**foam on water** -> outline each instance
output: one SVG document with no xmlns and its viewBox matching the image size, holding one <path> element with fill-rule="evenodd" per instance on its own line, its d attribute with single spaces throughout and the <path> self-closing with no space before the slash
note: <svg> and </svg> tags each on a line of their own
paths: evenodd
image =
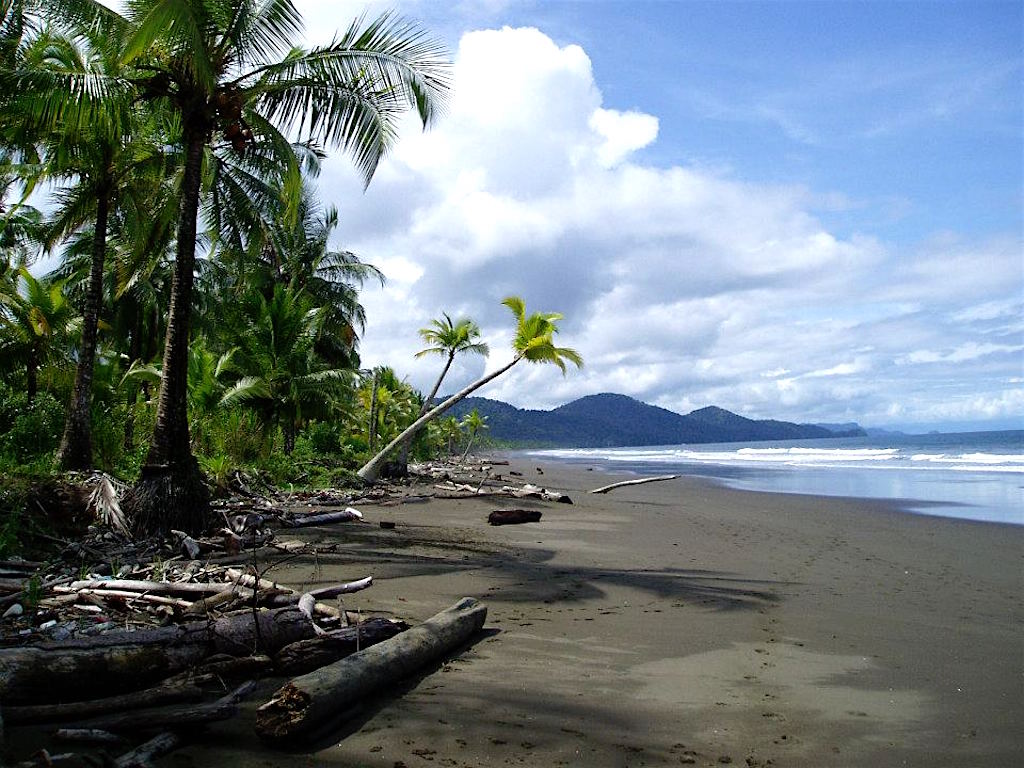
<svg viewBox="0 0 1024 768">
<path fill-rule="evenodd" d="M 730 485 L 755 490 L 896 499 L 908 510 L 957 517 L 1024 524 L 1024 487 L 1019 476 L 1024 473 L 1024 431 L 984 433 L 850 438 L 764 443 L 744 443 L 530 451 L 535 455 L 571 461 L 585 461 L 611 468 L 642 472 L 654 468 L 717 478 Z"/>
</svg>

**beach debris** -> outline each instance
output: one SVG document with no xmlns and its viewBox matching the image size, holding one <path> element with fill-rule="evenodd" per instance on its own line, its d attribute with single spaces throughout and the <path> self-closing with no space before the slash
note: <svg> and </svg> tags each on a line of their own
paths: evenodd
<svg viewBox="0 0 1024 768">
<path fill-rule="evenodd" d="M 272 610 L 246 611 L 217 619 L 134 631 L 121 631 L 64 641 L 51 641 L 30 646 L 0 649 L 0 697 L 6 705 L 43 702 L 56 691 L 111 695 L 138 688 L 195 665 L 216 653 L 247 657 L 255 648 L 271 654 L 290 643 L 316 635 L 309 620 L 294 606 Z"/>
<path fill-rule="evenodd" d="M 488 608 L 476 600 L 467 597 L 422 623 L 379 643 L 310 673 L 296 677 L 276 692 L 272 699 L 258 708 L 255 728 L 258 735 L 271 742 L 292 742 L 309 734 L 382 688 L 410 675 L 427 664 L 462 646 L 482 629 Z"/>
<path fill-rule="evenodd" d="M 292 516 L 281 516 L 281 522 L 286 527 L 293 528 L 352 521 L 365 522 L 362 513 L 350 506 L 343 510 L 314 514 L 307 514 Z"/>
<path fill-rule="evenodd" d="M 44 704 L 17 706 L 4 706 L 4 718 L 7 725 L 73 721 L 109 713 L 146 708 L 174 703 L 200 701 L 203 696 L 202 690 L 192 682 L 165 682 L 155 687 L 104 698 L 57 704 Z M 79 734 L 73 738 L 87 740 Z"/>
<path fill-rule="evenodd" d="M 350 655 L 363 648 L 369 647 L 392 637 L 409 628 L 407 623 L 380 617 L 372 617 L 347 627 L 327 632 L 315 638 L 295 642 L 285 647 L 275 656 L 274 663 L 275 670 L 278 674 L 297 675 L 305 674 Z"/>
<path fill-rule="evenodd" d="M 489 524 L 495 526 L 536 522 L 540 521 L 542 514 L 539 510 L 513 509 L 507 510 L 497 510 L 493 511 L 489 514 L 487 519 Z"/>
<path fill-rule="evenodd" d="M 603 494 L 620 487 L 638 485 L 655 482 L 677 479 L 680 475 L 665 475 L 661 476 L 655 476 L 618 482 L 597 488 L 590 491 L 593 494 Z"/>
<path fill-rule="evenodd" d="M 169 730 L 158 734 L 129 752 L 122 755 L 115 760 L 114 765 L 118 768 L 146 768 L 151 765 L 153 760 L 172 751 L 181 745 L 181 737 Z"/>
</svg>

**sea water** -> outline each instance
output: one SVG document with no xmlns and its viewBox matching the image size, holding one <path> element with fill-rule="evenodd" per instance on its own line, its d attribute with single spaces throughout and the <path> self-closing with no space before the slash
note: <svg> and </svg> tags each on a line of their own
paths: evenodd
<svg viewBox="0 0 1024 768">
<path fill-rule="evenodd" d="M 528 451 L 531 455 L 583 463 L 596 468 L 648 473 L 675 473 L 708 477 L 736 488 L 761 491 L 892 500 L 909 512 L 1024 525 L 1024 430 L 1011 431 L 821 439 L 811 440 Z"/>
</svg>

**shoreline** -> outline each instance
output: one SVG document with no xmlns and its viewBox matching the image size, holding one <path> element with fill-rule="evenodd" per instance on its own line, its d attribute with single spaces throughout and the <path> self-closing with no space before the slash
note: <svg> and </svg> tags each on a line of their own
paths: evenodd
<svg viewBox="0 0 1024 768">
<path fill-rule="evenodd" d="M 542 449 L 517 449 L 495 453 L 507 458 L 519 455 L 524 459 L 576 466 L 592 471 L 638 475 L 671 473 L 708 481 L 720 487 L 738 491 L 840 499 L 848 501 L 884 502 L 908 514 L 1019 526 L 1024 525 L 1024 496 L 1019 485 L 1009 486 L 1006 479 L 1019 475 L 998 473 L 997 482 L 1002 498 L 971 498 L 965 497 L 978 492 L 974 474 L 937 481 L 933 470 L 907 467 L 897 471 L 906 476 L 899 485 L 902 492 L 893 494 L 892 469 L 850 465 L 789 467 L 778 465 L 768 465 L 674 461 L 649 461 L 642 458 L 612 459 L 605 457 L 547 455 Z M 919 493 L 906 492 L 905 484 L 913 485 Z M 889 480 L 889 489 L 885 489 L 885 480 Z"/>
<path fill-rule="evenodd" d="M 329 526 L 314 534 L 343 544 L 340 552 L 315 564 L 292 561 L 276 569 L 271 577 L 298 586 L 374 574 L 375 586 L 346 600 L 346 608 L 421 621 L 464 595 L 478 597 L 490 607 L 484 635 L 460 653 L 369 704 L 360 717 L 302 754 L 273 752 L 261 746 L 250 729 L 258 695 L 237 720 L 211 727 L 202 739 L 160 762 L 163 766 L 336 765 L 387 768 L 433 764 L 463 767 L 505 765 L 665 766 L 669 765 L 836 766 L 923 764 L 931 766 L 1005 766 L 1024 760 L 1024 689 L 1021 682 L 1022 569 L 1024 528 L 904 513 L 883 502 L 738 491 L 693 478 L 620 488 L 600 496 L 586 492 L 617 475 L 555 462 L 505 456 L 511 463 L 494 471 L 571 495 L 574 505 L 505 498 L 470 498 L 362 509 L 371 523 L 383 518 L 397 523 L 393 533 L 358 525 Z M 541 523 L 493 528 L 484 521 L 489 510 L 514 507 L 541 509 Z"/>
</svg>

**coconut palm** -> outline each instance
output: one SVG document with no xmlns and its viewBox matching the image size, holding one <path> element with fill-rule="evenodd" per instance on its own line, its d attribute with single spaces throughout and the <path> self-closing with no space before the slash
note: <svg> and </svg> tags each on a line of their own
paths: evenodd
<svg viewBox="0 0 1024 768">
<path fill-rule="evenodd" d="M 317 415 L 325 409 L 328 395 L 349 383 L 352 372 L 331 367 L 316 355 L 314 346 L 319 330 L 320 312 L 306 295 L 287 286 L 277 285 L 269 301 L 258 291 L 251 291 L 244 299 L 232 363 L 243 376 L 219 399 L 222 406 L 242 403 L 254 408 L 261 416 L 268 431 L 280 428 L 284 437 L 284 452 L 289 455 L 293 450 L 297 431 L 309 415 Z"/>
<path fill-rule="evenodd" d="M 465 462 L 469 454 L 475 439 L 480 431 L 488 428 L 486 423 L 487 418 L 482 416 L 477 409 L 474 409 L 464 417 L 460 423 L 461 427 L 467 430 L 468 437 L 467 444 L 464 452 L 461 458 L 461 462 Z"/>
<path fill-rule="evenodd" d="M 398 118 L 406 108 L 415 108 L 425 127 L 433 120 L 447 87 L 449 68 L 440 46 L 413 25 L 387 14 L 367 23 L 359 20 L 330 45 L 306 51 L 292 45 L 301 30 L 301 16 L 290 0 L 129 0 L 125 19 L 94 0 L 50 0 L 47 11 L 88 25 L 126 24 L 130 29 L 121 64 L 134 68 L 134 76 L 102 79 L 69 72 L 65 77 L 76 100 L 49 99 L 49 119 L 89 123 L 105 99 L 126 90 L 146 100 L 166 105 L 179 118 L 183 153 L 176 251 L 157 416 L 146 465 L 125 503 L 133 510 L 135 528 L 145 532 L 163 532 L 173 528 L 197 533 L 209 523 L 208 495 L 189 445 L 187 410 L 187 360 L 203 164 L 208 150 L 213 144 L 229 145 L 242 156 L 260 144 L 273 147 L 285 188 L 297 191 L 300 179 L 300 160 L 278 129 L 289 130 L 345 149 L 368 182 L 395 138 Z M 20 86 L 19 78 L 2 77 L 0 86 Z"/>
<path fill-rule="evenodd" d="M 422 415 L 401 434 L 389 443 L 359 470 L 358 474 L 364 482 L 376 482 L 388 455 L 418 429 L 475 391 L 501 375 L 523 360 L 536 363 L 549 363 L 557 366 L 565 374 L 567 369 L 566 361 L 582 368 L 583 362 L 581 355 L 573 349 L 555 346 L 553 338 L 558 329 L 556 324 L 563 316 L 558 313 L 536 313 L 526 316 L 524 300 L 512 295 L 501 302 L 513 312 L 517 324 L 513 345 L 514 355 L 511 361 L 466 387 Z"/>
<path fill-rule="evenodd" d="M 69 338 L 77 329 L 77 315 L 65 296 L 63 282 L 34 277 L 24 266 L 18 270 L 17 290 L 0 292 L 0 367 L 23 366 L 25 370 L 27 402 L 31 404 L 37 394 L 39 372 L 47 363 L 58 362 L 65 357 Z"/>
<path fill-rule="evenodd" d="M 428 346 L 416 353 L 417 358 L 429 355 L 439 355 L 445 359 L 444 365 L 429 394 L 424 400 L 419 412 L 418 417 L 423 415 L 431 405 L 439 390 L 457 355 L 461 353 L 472 353 L 487 357 L 489 353 L 489 346 L 484 342 L 479 341 L 481 333 L 477 324 L 469 318 L 461 318 L 455 323 L 447 313 L 443 312 L 441 318 L 432 319 L 429 326 L 419 330 L 419 335 Z M 406 474 L 409 449 L 416 434 L 412 434 L 403 442 L 400 454 L 398 472 L 401 476 Z"/>
<path fill-rule="evenodd" d="M 90 423 L 93 372 L 96 353 L 98 328 L 103 300 L 108 231 L 122 199 L 138 200 L 141 190 L 132 188 L 132 178 L 149 173 L 161 180 L 172 168 L 163 147 L 168 133 L 167 121 L 151 111 L 115 100 L 86 127 L 71 126 L 48 132 L 40 141 L 42 161 L 27 171 L 30 189 L 41 179 L 66 184 L 56 194 L 57 209 L 50 223 L 47 244 L 48 248 L 85 226 L 91 226 L 90 265 L 83 298 L 83 326 L 74 384 L 57 458 L 58 465 L 65 469 L 87 469 L 93 465 Z M 58 72 L 74 71 L 107 78 L 120 77 L 124 30 L 106 29 L 102 35 L 94 26 L 71 36 L 42 31 L 27 45 L 22 59 L 25 67 Z"/>
</svg>

